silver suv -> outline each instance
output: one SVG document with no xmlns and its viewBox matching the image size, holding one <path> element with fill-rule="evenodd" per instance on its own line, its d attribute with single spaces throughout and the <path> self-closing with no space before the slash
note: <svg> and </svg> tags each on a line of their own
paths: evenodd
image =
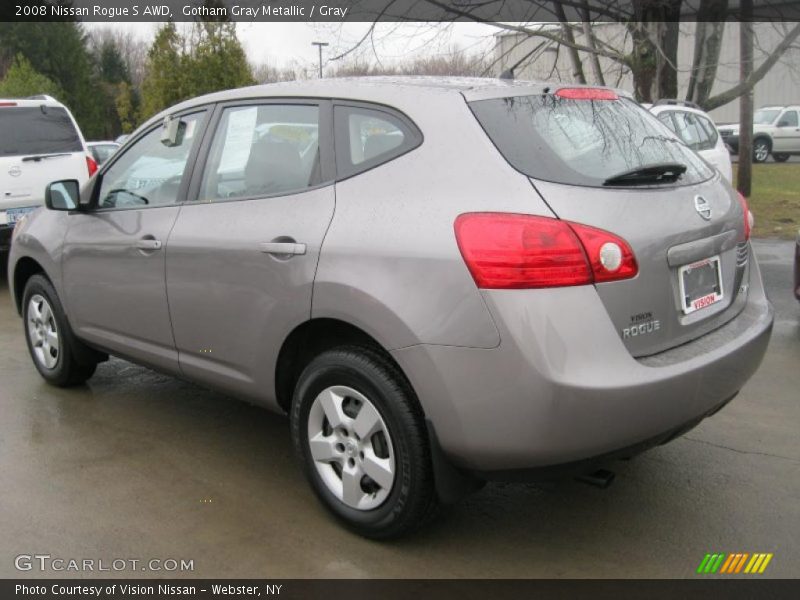
<svg viewBox="0 0 800 600">
<path fill-rule="evenodd" d="M 770 106 L 762 107 L 754 113 L 753 130 L 753 161 L 759 163 L 765 162 L 771 153 L 775 162 L 786 162 L 791 155 L 800 155 L 800 106 Z M 738 153 L 740 125 L 735 124 L 718 127 L 724 142 L 731 148 L 734 153 Z"/>
<path fill-rule="evenodd" d="M 54 182 L 47 193 L 47 207 L 17 225 L 11 259 L 11 287 L 36 369 L 54 385 L 80 384 L 109 353 L 195 381 L 289 415 L 294 446 L 315 493 L 334 514 L 358 533 L 378 539 L 401 535 L 484 480 L 580 474 L 613 457 L 626 457 L 679 435 L 729 402 L 757 369 L 770 337 L 772 313 L 750 245 L 748 206 L 719 175 L 633 99 L 611 89 L 477 79 L 356 79 L 278 84 L 216 93 L 180 104 L 147 122 L 79 193 L 76 181 Z"/>
</svg>

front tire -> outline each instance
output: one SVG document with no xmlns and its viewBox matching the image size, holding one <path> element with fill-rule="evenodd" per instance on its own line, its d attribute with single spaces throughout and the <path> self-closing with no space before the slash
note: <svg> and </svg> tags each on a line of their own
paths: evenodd
<svg viewBox="0 0 800 600">
<path fill-rule="evenodd" d="M 770 143 L 765 138 L 758 138 L 753 143 L 753 163 L 764 163 L 768 159 L 771 150 Z"/>
<path fill-rule="evenodd" d="M 374 539 L 389 539 L 408 533 L 434 516 L 438 504 L 424 418 L 413 391 L 398 369 L 385 357 L 372 349 L 350 346 L 327 351 L 314 358 L 300 376 L 294 395 L 291 414 L 291 430 L 296 453 L 301 461 L 306 475 L 317 496 L 330 511 L 350 529 L 363 536 Z"/>
<path fill-rule="evenodd" d="M 60 387 L 67 387 L 82 384 L 92 376 L 97 366 L 96 362 L 81 362 L 77 360 L 75 350 L 81 343 L 72 333 L 58 296 L 50 281 L 42 275 L 34 275 L 27 282 L 23 296 L 23 318 L 28 349 L 34 364 L 40 374 L 48 383 Z"/>
<path fill-rule="evenodd" d="M 788 154 L 778 153 L 772 155 L 774 160 L 777 162 L 781 163 L 785 162 L 789 159 L 790 155 Z"/>
</svg>

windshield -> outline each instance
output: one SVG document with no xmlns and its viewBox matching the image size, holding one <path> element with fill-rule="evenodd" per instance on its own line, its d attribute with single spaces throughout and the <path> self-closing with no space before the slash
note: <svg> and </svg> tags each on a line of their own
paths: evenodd
<svg viewBox="0 0 800 600">
<path fill-rule="evenodd" d="M 781 111 L 781 109 L 760 109 L 754 113 L 753 124 L 763 124 L 767 125 L 773 123 L 773 122 Z"/>
<path fill-rule="evenodd" d="M 486 132 L 507 160 L 518 170 L 536 179 L 576 185 L 600 187 L 615 176 L 661 165 L 682 165 L 687 169 L 678 177 L 669 181 L 670 185 L 693 184 L 710 178 L 714 173 L 704 162 L 649 112 L 628 99 L 606 100 L 568 99 L 549 94 L 477 101 L 470 103 L 470 107 Z"/>
<path fill-rule="evenodd" d="M 42 107 L 0 107 L 0 156 L 12 156 L 33 155 L 82 151 L 82 145 L 78 134 L 65 108 L 41 106 Z"/>
</svg>

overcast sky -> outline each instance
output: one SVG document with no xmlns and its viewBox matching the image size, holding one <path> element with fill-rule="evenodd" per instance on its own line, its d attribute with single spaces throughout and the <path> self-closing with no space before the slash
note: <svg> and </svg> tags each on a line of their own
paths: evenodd
<svg viewBox="0 0 800 600">
<path fill-rule="evenodd" d="M 248 23 L 238 22 L 237 29 L 250 61 L 255 65 L 268 62 L 276 66 L 316 67 L 318 63 L 318 49 L 311 45 L 312 41 L 330 42 L 330 46 L 324 50 L 323 60 L 347 50 L 368 31 L 370 23 L 329 24 L 325 23 Z M 387 23 L 378 25 L 374 34 L 375 46 L 379 60 L 389 62 L 424 53 L 429 55 L 445 53 L 455 45 L 472 52 L 491 52 L 490 39 L 496 28 L 489 25 L 474 23 L 459 23 L 447 25 L 423 23 Z M 134 29 L 141 38 L 151 40 L 159 23 L 85 23 L 87 28 L 105 27 Z M 365 43 L 360 56 L 374 60 L 375 54 L 370 43 Z"/>
</svg>

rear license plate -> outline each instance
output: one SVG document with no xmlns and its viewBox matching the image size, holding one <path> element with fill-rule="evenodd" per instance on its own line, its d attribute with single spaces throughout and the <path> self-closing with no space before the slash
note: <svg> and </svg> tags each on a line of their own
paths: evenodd
<svg viewBox="0 0 800 600">
<path fill-rule="evenodd" d="M 14 225 L 18 221 L 25 215 L 37 209 L 39 207 L 32 207 L 16 208 L 5 210 L 5 222 L 10 225 Z M 0 222 L 2 222 L 4 218 L 0 217 Z"/>
<path fill-rule="evenodd" d="M 678 275 L 683 314 L 689 314 L 718 302 L 723 299 L 723 291 L 719 256 L 715 256 L 697 262 L 680 267 Z"/>
</svg>

